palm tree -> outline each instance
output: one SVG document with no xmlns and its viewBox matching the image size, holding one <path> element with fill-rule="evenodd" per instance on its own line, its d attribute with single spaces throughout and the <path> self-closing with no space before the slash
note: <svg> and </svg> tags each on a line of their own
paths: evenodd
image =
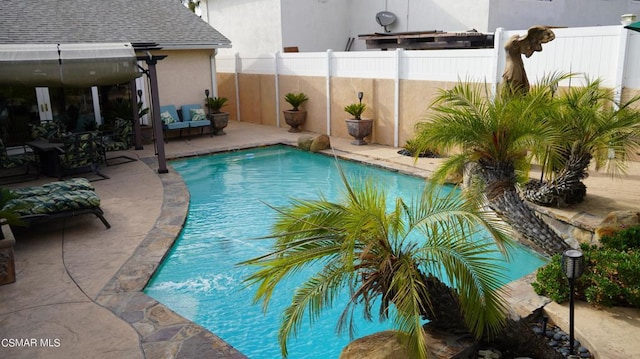
<svg viewBox="0 0 640 359">
<path fill-rule="evenodd" d="M 553 93 L 558 83 L 569 75 L 554 75 L 546 78 L 524 95 L 508 91 L 500 91 L 494 99 L 484 84 L 460 83 L 448 90 L 441 90 L 434 101 L 429 121 L 418 123 L 416 138 L 422 148 L 434 148 L 439 151 L 449 151 L 455 148 L 457 153 L 447 158 L 435 173 L 433 180 L 442 181 L 451 173 L 460 173 L 465 166 L 473 165 L 475 177 L 479 179 L 479 191 L 485 195 L 491 208 L 526 240 L 548 254 L 558 253 L 569 247 L 564 240 L 547 225 L 525 202 L 520 196 L 518 184 L 527 180 L 531 157 L 540 158 L 547 148 L 555 149 L 559 141 L 557 132 L 543 121 L 553 110 Z"/>
<path fill-rule="evenodd" d="M 606 171 L 614 175 L 623 173 L 629 154 L 640 149 L 640 112 L 630 107 L 640 99 L 640 95 L 620 105 L 616 103 L 611 90 L 603 88 L 600 80 L 588 81 L 585 87 L 572 87 L 558 98 L 557 114 L 546 118 L 548 124 L 555 127 L 562 135 L 561 152 L 555 156 L 559 161 L 545 161 L 544 171 L 547 175 L 546 181 L 531 180 L 524 189 L 525 198 L 534 203 L 547 206 L 558 206 L 582 202 L 586 193 L 586 187 L 581 181 L 588 176 L 588 167 L 594 158 L 596 171 L 606 166 Z"/>
<path fill-rule="evenodd" d="M 283 357 L 287 357 L 287 340 L 297 332 L 307 312 L 312 322 L 318 317 L 323 309 L 345 301 L 338 296 L 347 288 L 350 296 L 338 324 L 339 331 L 348 328 L 351 335 L 355 306 L 362 303 L 366 319 L 371 320 L 373 310 L 377 305 L 380 319 L 388 319 L 390 310 L 395 309 L 393 321 L 401 339 L 406 343 L 414 358 L 427 358 L 424 319 L 430 320 L 430 325 L 451 330 L 462 329 L 479 337 L 496 335 L 505 324 L 505 307 L 499 282 L 502 266 L 486 259 L 510 243 L 506 227 L 492 212 L 480 210 L 479 201 L 467 200 L 457 190 L 443 196 L 439 191 L 428 189 L 410 204 L 397 197 L 394 206 L 387 206 L 387 194 L 368 181 L 352 187 L 342 175 L 346 190 L 335 203 L 322 197 L 316 200 L 293 200 L 288 206 L 276 209 L 278 213 L 271 237 L 276 239 L 272 253 L 243 262 L 258 269 L 244 281 L 258 287 L 254 300 L 262 303 L 265 310 L 277 285 L 291 274 L 306 268 L 316 272 L 295 291 L 291 304 L 284 310 L 279 339 Z M 491 240 L 472 241 L 470 236 L 479 235 L 479 228 L 485 228 Z"/>
</svg>

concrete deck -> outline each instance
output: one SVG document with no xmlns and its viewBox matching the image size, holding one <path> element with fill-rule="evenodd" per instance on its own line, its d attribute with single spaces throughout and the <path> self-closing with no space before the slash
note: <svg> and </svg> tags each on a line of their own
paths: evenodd
<svg viewBox="0 0 640 359">
<path fill-rule="evenodd" d="M 141 161 L 102 168 L 111 179 L 94 182 L 107 218 L 113 228 L 106 230 L 99 220 L 89 215 L 52 223 L 18 237 L 15 249 L 17 282 L 0 287 L 0 358 L 240 358 L 244 357 L 214 335 L 177 315 L 141 292 L 180 230 L 186 217 L 189 195 L 179 175 L 170 170 L 168 174 L 158 175 L 153 145 L 146 145 L 144 150 L 127 152 Z M 576 307 L 576 335 L 598 358 L 615 359 L 640 357 L 640 311 L 616 308 L 599 310 L 582 303 Z M 611 210 L 638 209 L 640 201 L 640 163 L 634 162 L 626 178 L 613 180 L 605 175 L 593 173 L 585 182 L 588 187 L 588 196 L 585 202 L 571 210 L 553 211 L 558 217 L 592 227 Z M 165 147 L 168 158 L 249 147 L 279 142 L 294 143 L 301 134 L 290 134 L 285 129 L 233 122 L 225 129 L 227 136 L 197 136 L 189 140 L 171 140 Z M 332 138 L 332 144 L 339 155 L 427 177 L 441 160 L 437 159 L 420 159 L 417 164 L 410 158 L 397 154 L 397 149 L 378 145 L 354 146 L 346 139 Z M 568 308 L 537 296 L 526 283 L 530 278 L 510 284 L 514 307 L 523 313 L 543 306 L 557 324 L 568 330 Z M 34 185 L 55 180 L 50 178 L 19 185 Z"/>
</svg>

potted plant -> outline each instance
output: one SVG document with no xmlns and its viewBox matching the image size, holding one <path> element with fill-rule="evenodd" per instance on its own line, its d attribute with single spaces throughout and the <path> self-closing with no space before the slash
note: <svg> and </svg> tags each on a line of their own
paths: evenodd
<svg viewBox="0 0 640 359">
<path fill-rule="evenodd" d="M 292 109 L 283 111 L 284 117 L 286 122 L 291 128 L 287 131 L 292 133 L 300 132 L 299 126 L 300 126 L 305 122 L 306 118 L 307 111 L 298 109 L 300 108 L 298 107 L 309 99 L 304 93 L 300 92 L 301 93 L 287 93 L 285 96 L 285 101 L 291 105 Z"/>
<path fill-rule="evenodd" d="M 356 139 L 350 143 L 356 145 L 365 145 L 368 143 L 363 139 L 372 133 L 372 129 L 373 119 L 363 119 L 361 116 L 367 106 L 361 102 L 355 103 L 345 106 L 344 111 L 353 116 L 354 117 L 346 120 L 349 135 L 350 135 Z"/>
<path fill-rule="evenodd" d="M 223 135 L 227 134 L 222 130 L 228 125 L 229 113 L 227 112 L 221 112 L 222 107 L 226 106 L 228 99 L 224 97 L 209 97 L 209 91 L 205 91 L 207 97 L 205 103 L 207 107 L 210 111 L 209 116 L 211 123 L 211 129 L 214 135 Z"/>
</svg>

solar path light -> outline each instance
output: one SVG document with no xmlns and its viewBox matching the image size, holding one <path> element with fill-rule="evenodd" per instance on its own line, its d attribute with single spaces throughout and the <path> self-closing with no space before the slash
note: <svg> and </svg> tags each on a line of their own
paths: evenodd
<svg viewBox="0 0 640 359">
<path fill-rule="evenodd" d="M 569 309 L 570 321 L 569 354 L 574 355 L 574 288 L 575 280 L 581 276 L 584 270 L 584 258 L 581 251 L 574 249 L 569 249 L 564 252 L 562 258 L 562 268 L 564 273 L 568 279 L 570 287 L 570 300 Z"/>
</svg>

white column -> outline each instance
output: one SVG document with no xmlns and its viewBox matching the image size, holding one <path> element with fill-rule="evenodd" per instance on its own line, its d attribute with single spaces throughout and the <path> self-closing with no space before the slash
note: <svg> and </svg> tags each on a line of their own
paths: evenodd
<svg viewBox="0 0 640 359">
<path fill-rule="evenodd" d="M 280 110 L 279 91 L 279 64 L 280 52 L 276 51 L 274 55 L 274 68 L 275 98 L 276 125 L 277 127 L 281 127 L 280 118 L 280 113 L 279 108 Z"/>
<path fill-rule="evenodd" d="M 495 30 L 494 36 L 494 43 L 493 62 L 491 78 L 487 80 L 491 81 L 491 91 L 494 96 L 497 92 L 497 87 L 501 80 L 503 69 L 505 65 L 506 60 L 504 58 L 506 55 L 504 51 L 504 45 L 505 41 L 503 41 L 504 32 L 504 28 L 500 27 Z"/>
<path fill-rule="evenodd" d="M 217 53 L 217 49 L 214 49 L 210 57 L 211 79 L 211 93 L 213 97 L 218 97 L 217 80 L 217 76 L 216 59 L 215 57 Z"/>
<path fill-rule="evenodd" d="M 326 79 L 326 130 L 327 135 L 331 135 L 331 79 L 332 71 L 331 67 L 332 51 L 333 50 L 329 49 L 327 50 Z"/>
<path fill-rule="evenodd" d="M 241 121 L 240 101 L 239 78 L 240 66 L 240 62 L 239 53 L 235 53 L 234 60 L 234 72 L 235 88 L 236 104 L 237 122 Z"/>
<path fill-rule="evenodd" d="M 614 101 L 617 107 L 621 100 L 625 71 L 625 66 L 627 54 L 627 48 L 629 40 L 629 32 L 624 26 L 620 26 L 619 44 L 618 57 L 616 63 L 616 72 L 614 81 Z"/>
<path fill-rule="evenodd" d="M 400 94 L 400 83 L 401 63 L 400 59 L 404 49 L 399 48 L 395 50 L 395 54 L 394 61 L 395 59 L 394 89 L 394 147 L 399 147 L 399 116 Z"/>
<path fill-rule="evenodd" d="M 93 86 L 91 87 L 92 97 L 93 107 L 95 120 L 98 126 L 102 124 L 103 123 L 102 118 L 100 107 L 98 88 L 97 86 Z"/>
</svg>

